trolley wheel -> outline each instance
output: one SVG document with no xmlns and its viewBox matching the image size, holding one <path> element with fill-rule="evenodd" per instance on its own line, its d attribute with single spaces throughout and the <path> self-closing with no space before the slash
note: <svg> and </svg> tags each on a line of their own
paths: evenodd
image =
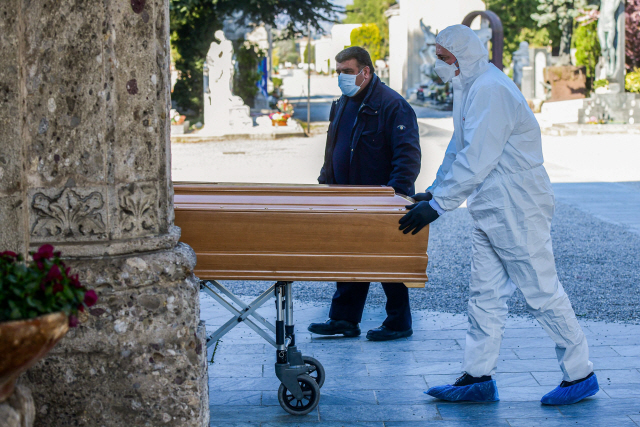
<svg viewBox="0 0 640 427">
<path fill-rule="evenodd" d="M 308 375 L 304 374 L 297 377 L 298 382 L 303 392 L 303 396 L 302 400 L 296 399 L 290 391 L 282 383 L 280 386 L 278 392 L 278 399 L 281 406 L 287 413 L 294 415 L 305 415 L 313 411 L 318 405 L 320 398 L 320 388 L 313 378 Z"/>
<path fill-rule="evenodd" d="M 312 357 L 303 355 L 302 358 L 305 365 L 310 365 L 316 369 L 308 374 L 317 383 L 319 388 L 323 388 L 322 387 L 325 381 L 326 376 L 324 368 L 322 364 L 316 359 Z"/>
</svg>

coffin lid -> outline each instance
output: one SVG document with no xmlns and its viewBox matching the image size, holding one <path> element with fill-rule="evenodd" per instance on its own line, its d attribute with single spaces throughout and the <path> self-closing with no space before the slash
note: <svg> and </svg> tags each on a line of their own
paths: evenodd
<svg viewBox="0 0 640 427">
<path fill-rule="evenodd" d="M 382 186 L 349 186 L 327 185 L 282 184 L 200 183 L 188 182 L 174 182 L 174 206 L 182 210 L 214 210 L 237 211 L 272 210 L 297 212 L 326 212 L 396 214 L 405 210 L 405 206 L 413 202 L 411 198 L 395 194 L 393 188 Z"/>
</svg>

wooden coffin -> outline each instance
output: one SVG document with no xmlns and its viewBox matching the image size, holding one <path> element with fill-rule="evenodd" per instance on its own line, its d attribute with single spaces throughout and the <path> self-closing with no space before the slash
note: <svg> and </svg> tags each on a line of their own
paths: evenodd
<svg viewBox="0 0 640 427">
<path fill-rule="evenodd" d="M 412 201 L 395 193 L 391 187 L 303 185 L 174 183 L 175 224 L 182 229 L 181 240 L 191 246 L 197 254 L 196 276 L 203 279 L 242 280 L 404 282 L 409 286 L 425 286 L 427 263 L 428 227 L 416 235 L 406 235 L 398 230 L 398 221 L 406 212 L 405 206 Z"/>
</svg>

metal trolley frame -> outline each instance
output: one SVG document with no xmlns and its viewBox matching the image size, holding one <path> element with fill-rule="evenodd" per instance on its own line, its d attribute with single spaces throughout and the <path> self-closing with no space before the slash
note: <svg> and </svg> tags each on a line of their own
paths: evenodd
<svg viewBox="0 0 640 427">
<path fill-rule="evenodd" d="M 249 304 L 244 303 L 222 284 L 214 280 L 200 280 L 200 288 L 233 314 L 231 318 L 207 338 L 207 349 L 213 345 L 228 332 L 239 324 L 244 323 L 262 337 L 276 349 L 275 373 L 281 384 L 278 391 L 278 399 L 283 409 L 292 415 L 306 415 L 317 407 L 320 397 L 320 389 L 324 383 L 325 373 L 323 366 L 314 358 L 303 355 L 296 347 L 293 314 L 292 282 L 278 281 Z M 275 326 L 255 311 L 275 296 L 276 314 Z M 275 339 L 269 332 L 275 335 Z"/>
</svg>

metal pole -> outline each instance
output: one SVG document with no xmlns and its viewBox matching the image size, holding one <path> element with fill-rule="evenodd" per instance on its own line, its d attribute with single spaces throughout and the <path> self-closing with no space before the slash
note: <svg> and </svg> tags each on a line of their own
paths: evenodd
<svg viewBox="0 0 640 427">
<path fill-rule="evenodd" d="M 271 79 L 273 75 L 272 57 L 273 47 L 272 32 L 271 27 L 270 25 L 266 25 L 267 34 L 268 38 L 268 69 L 267 80 Z"/>
<path fill-rule="evenodd" d="M 308 23 L 308 42 L 307 47 L 308 53 L 307 58 L 308 72 L 307 109 L 307 134 L 310 134 L 310 98 L 311 76 L 311 70 L 310 66 L 311 62 L 311 31 L 310 20 Z"/>
</svg>

